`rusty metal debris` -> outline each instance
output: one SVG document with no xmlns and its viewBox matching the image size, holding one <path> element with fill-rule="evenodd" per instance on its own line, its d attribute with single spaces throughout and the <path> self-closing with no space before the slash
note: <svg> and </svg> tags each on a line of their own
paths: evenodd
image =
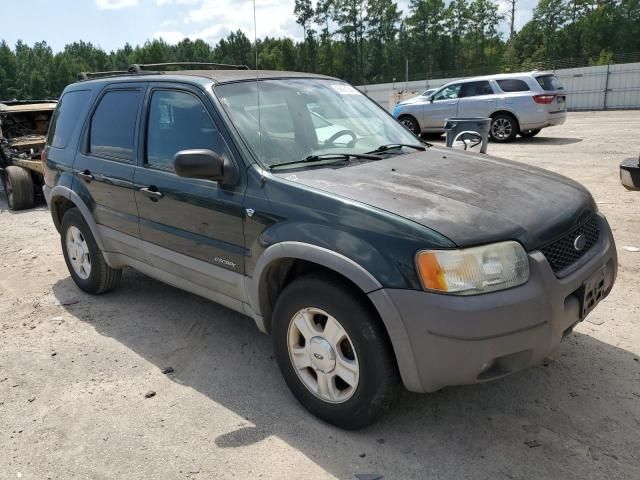
<svg viewBox="0 0 640 480">
<path fill-rule="evenodd" d="M 57 104 L 56 100 L 36 101 L 13 101 L 0 101 L 0 176 L 7 198 L 10 210 L 18 210 L 33 206 L 35 197 L 41 195 L 43 180 L 42 164 L 40 160 L 41 152 L 45 145 L 48 128 Z"/>
</svg>

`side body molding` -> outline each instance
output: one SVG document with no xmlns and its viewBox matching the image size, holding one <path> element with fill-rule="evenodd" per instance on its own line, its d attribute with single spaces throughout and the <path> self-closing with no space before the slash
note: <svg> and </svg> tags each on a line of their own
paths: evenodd
<svg viewBox="0 0 640 480">
<path fill-rule="evenodd" d="M 101 250 L 104 250 L 104 245 L 101 237 L 99 233 L 97 225 L 89 209 L 80 196 L 68 187 L 58 185 L 53 188 L 50 195 L 49 205 L 55 226 L 58 230 L 62 219 L 55 216 L 56 214 L 54 210 L 56 203 L 56 197 L 62 197 L 70 201 L 79 209 L 91 231 L 92 234 Z"/>
</svg>

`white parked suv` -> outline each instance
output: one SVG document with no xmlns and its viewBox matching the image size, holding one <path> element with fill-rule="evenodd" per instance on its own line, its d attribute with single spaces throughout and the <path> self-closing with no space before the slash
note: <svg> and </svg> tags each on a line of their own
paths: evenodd
<svg viewBox="0 0 640 480">
<path fill-rule="evenodd" d="M 443 133 L 446 119 L 456 117 L 492 117 L 490 136 L 492 140 L 500 142 L 510 142 L 519 134 L 523 137 L 532 137 L 538 134 L 542 128 L 563 124 L 566 119 L 566 95 L 561 84 L 553 73 L 535 72 L 527 73 L 505 74 L 470 78 L 450 82 L 422 101 L 399 102 L 392 115 L 415 134 L 426 133 Z"/>
</svg>

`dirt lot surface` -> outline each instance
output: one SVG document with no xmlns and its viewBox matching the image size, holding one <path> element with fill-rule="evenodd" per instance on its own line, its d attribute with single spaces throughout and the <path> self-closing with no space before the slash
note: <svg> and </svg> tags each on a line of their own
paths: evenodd
<svg viewBox="0 0 640 480">
<path fill-rule="evenodd" d="M 360 432 L 343 432 L 314 419 L 293 399 L 276 367 L 269 338 L 259 333 L 251 320 L 208 301 L 159 283 L 129 269 L 117 291 L 95 298 L 82 293 L 72 283 L 61 255 L 59 238 L 45 207 L 18 213 L 8 212 L 4 195 L 0 194 L 0 479 L 92 479 L 329 478 L 352 479 L 361 474 L 381 474 L 386 479 L 544 479 L 567 478 L 639 479 L 640 467 L 640 254 L 624 250 L 623 246 L 640 246 L 640 193 L 627 192 L 619 185 L 618 164 L 623 158 L 640 153 L 640 112 L 572 113 L 564 126 L 544 131 L 540 137 L 504 145 L 490 144 L 490 153 L 541 166 L 576 179 L 588 187 L 612 225 L 618 245 L 620 268 L 615 290 L 546 363 L 494 383 L 448 389 L 429 395 L 402 394 L 396 409 L 381 422 Z M 173 367 L 174 373 L 162 374 L 164 367 Z M 151 389 L 156 396 L 144 398 Z"/>
</svg>

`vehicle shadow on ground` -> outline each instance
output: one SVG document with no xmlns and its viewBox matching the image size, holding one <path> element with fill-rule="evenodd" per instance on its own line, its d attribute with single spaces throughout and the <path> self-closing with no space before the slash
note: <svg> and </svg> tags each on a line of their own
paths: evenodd
<svg viewBox="0 0 640 480">
<path fill-rule="evenodd" d="M 514 143 L 539 144 L 542 145 L 568 145 L 578 143 L 583 141 L 583 138 L 560 137 L 554 137 L 539 135 L 539 136 L 529 138 L 517 137 L 514 141 Z"/>
<path fill-rule="evenodd" d="M 160 369 L 170 365 L 175 371 L 170 378 L 199 392 L 252 423 L 212 439 L 218 448 L 237 448 L 259 442 L 272 435 L 278 437 L 338 478 L 353 478 L 355 465 L 366 463 L 363 473 L 377 473 L 389 478 L 584 478 L 616 472 L 615 478 L 623 478 L 639 464 L 640 388 L 638 381 L 640 363 L 633 354 L 577 332 L 545 364 L 492 383 L 447 389 L 428 395 L 401 393 L 393 411 L 378 423 L 358 432 L 343 432 L 312 417 L 293 399 L 280 375 L 272 353 L 270 338 L 260 333 L 250 319 L 211 302 L 156 281 L 128 269 L 119 288 L 108 294 L 92 297 L 80 292 L 69 277 L 54 283 L 52 292 L 71 315 L 93 326 L 98 333 L 114 339 Z"/>
<path fill-rule="evenodd" d="M 510 144 L 529 144 L 536 145 L 534 144 L 545 145 L 568 145 L 578 143 L 583 141 L 583 138 L 561 137 L 547 137 L 542 134 L 540 136 L 525 138 L 518 136 Z M 432 143 L 442 144 L 444 147 L 446 143 L 446 137 L 426 137 L 422 136 L 423 140 Z M 491 146 L 497 145 L 496 143 L 489 140 L 488 149 L 488 153 L 491 154 Z M 497 144 L 502 145 L 504 144 Z"/>
</svg>

